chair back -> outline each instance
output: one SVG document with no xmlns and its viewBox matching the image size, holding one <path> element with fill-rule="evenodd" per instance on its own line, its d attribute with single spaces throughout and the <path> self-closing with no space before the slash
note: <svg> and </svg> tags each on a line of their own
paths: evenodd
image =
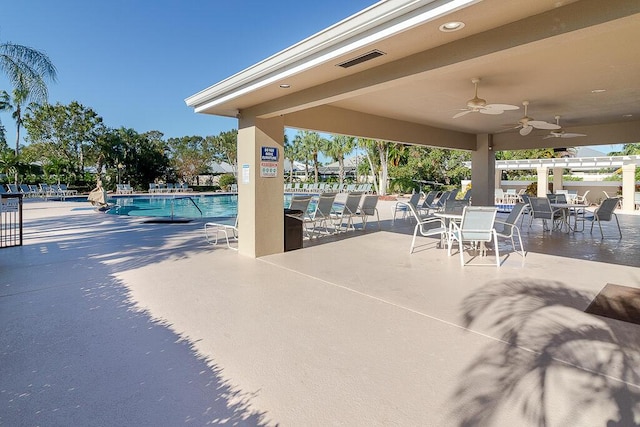
<svg viewBox="0 0 640 427">
<path fill-rule="evenodd" d="M 469 191 L 468 189 L 464 195 L 463 200 L 470 200 L 472 196 L 472 191 L 470 188 Z"/>
<path fill-rule="evenodd" d="M 320 194 L 316 207 L 316 212 L 315 210 L 314 218 L 319 218 L 321 217 L 326 218 L 330 217 L 334 201 L 337 193 L 329 192 Z"/>
<path fill-rule="evenodd" d="M 412 205 L 413 207 L 417 207 L 420 199 L 421 195 L 418 191 L 417 193 L 413 193 L 409 201 L 408 200 L 408 204 Z"/>
<path fill-rule="evenodd" d="M 362 192 L 351 192 L 347 194 L 347 198 L 345 202 L 345 210 L 347 214 L 356 214 L 359 206 L 360 206 L 360 201 L 362 197 Z M 416 193 L 419 200 L 420 194 Z M 415 207 L 417 205 L 413 204 L 411 205 Z"/>
<path fill-rule="evenodd" d="M 548 201 L 551 203 L 560 203 L 556 200 L 558 199 L 558 195 L 556 194 L 548 193 L 547 196 Z"/>
<path fill-rule="evenodd" d="M 567 195 L 569 193 L 557 193 L 559 194 L 555 194 L 555 203 L 566 203 L 568 202 Z"/>
<path fill-rule="evenodd" d="M 553 212 L 550 205 L 550 200 L 546 197 L 529 197 L 529 204 L 534 218 L 539 219 L 553 219 Z"/>
<path fill-rule="evenodd" d="M 510 235 L 512 234 L 513 228 L 520 217 L 521 216 L 526 205 L 525 203 L 517 202 L 513 207 L 507 218 L 503 222 L 505 223 L 500 225 L 504 227 L 500 232 L 501 234 Z"/>
<path fill-rule="evenodd" d="M 310 196 L 302 195 L 293 195 L 291 201 L 290 205 L 288 209 L 293 210 L 300 210 L 304 214 L 306 214 L 311 198 Z"/>
<path fill-rule="evenodd" d="M 594 212 L 594 216 L 600 221 L 609 221 L 612 217 L 617 206 L 619 202 L 619 198 L 606 198 L 601 204 Z"/>
<path fill-rule="evenodd" d="M 469 201 L 465 200 L 447 199 L 444 204 L 444 212 L 451 214 L 462 214 L 465 207 L 469 205 Z"/>
<path fill-rule="evenodd" d="M 441 194 L 436 203 L 438 207 L 443 207 L 446 200 L 448 200 L 449 196 L 451 192 L 449 191 L 445 191 L 442 193 Z"/>
<path fill-rule="evenodd" d="M 433 206 L 433 203 L 438 193 L 437 191 L 430 191 L 425 197 L 425 199 L 422 204 L 423 209 L 424 208 L 429 208 Z"/>
<path fill-rule="evenodd" d="M 365 195 L 363 198 L 362 203 L 360 207 L 360 211 L 362 215 L 370 216 L 375 214 L 376 212 L 378 200 L 378 195 Z"/>
<path fill-rule="evenodd" d="M 449 194 L 448 199 L 456 199 L 457 195 L 459 191 L 459 189 L 453 189 Z"/>
<path fill-rule="evenodd" d="M 463 211 L 463 216 L 461 221 L 460 230 L 462 240 L 469 241 L 491 241 L 492 237 L 492 232 L 497 211 L 497 207 L 473 206 L 466 206 Z"/>
<path fill-rule="evenodd" d="M 527 194 L 521 194 L 520 197 L 522 201 L 525 205 L 529 205 L 530 201 L 530 196 Z"/>
</svg>

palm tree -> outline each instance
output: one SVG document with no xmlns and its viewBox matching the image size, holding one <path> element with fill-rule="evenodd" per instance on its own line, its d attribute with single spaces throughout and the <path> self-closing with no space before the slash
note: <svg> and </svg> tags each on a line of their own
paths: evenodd
<svg viewBox="0 0 640 427">
<path fill-rule="evenodd" d="M 345 156 L 351 153 L 355 147 L 355 138 L 341 135 L 332 136 L 330 140 L 326 140 L 322 148 L 323 152 L 339 164 L 339 183 L 343 185 L 344 177 L 344 164 Z"/>
<path fill-rule="evenodd" d="M 48 91 L 45 79 L 56 81 L 56 68 L 45 53 L 30 47 L 7 42 L 0 44 L 0 69 L 6 76 L 13 87 L 13 117 L 16 122 L 17 133 L 15 154 L 19 154 L 19 136 L 22 123 L 22 116 L 21 107 L 31 101 L 39 103 L 46 102 Z"/>
<path fill-rule="evenodd" d="M 319 133 L 315 132 L 307 131 L 302 131 L 302 136 L 301 136 L 303 145 L 307 149 L 310 154 L 313 161 L 314 167 L 314 171 L 315 183 L 318 183 L 319 179 L 319 165 L 318 156 L 321 150 L 325 143 L 326 139 L 322 138 Z"/>
</svg>

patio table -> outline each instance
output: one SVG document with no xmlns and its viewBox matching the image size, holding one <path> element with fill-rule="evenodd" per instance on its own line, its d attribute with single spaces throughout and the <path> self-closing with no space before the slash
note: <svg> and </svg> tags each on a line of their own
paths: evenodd
<svg viewBox="0 0 640 427">
<path fill-rule="evenodd" d="M 555 209 L 562 209 L 563 214 L 562 217 L 562 226 L 566 227 L 567 233 L 571 232 L 582 231 L 584 230 L 584 215 L 585 211 L 588 206 L 587 204 L 573 203 L 551 203 L 551 207 Z M 582 222 L 582 228 L 578 230 L 578 221 Z M 571 223 L 571 219 L 572 215 L 574 219 L 572 227 Z M 570 213 L 573 209 L 573 215 Z"/>
</svg>

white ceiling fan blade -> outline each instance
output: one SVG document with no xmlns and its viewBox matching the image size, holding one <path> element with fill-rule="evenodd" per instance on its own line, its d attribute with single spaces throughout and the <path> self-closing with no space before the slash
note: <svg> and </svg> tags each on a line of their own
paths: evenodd
<svg viewBox="0 0 640 427">
<path fill-rule="evenodd" d="M 532 126 L 526 125 L 528 126 L 523 126 L 521 130 L 519 131 L 520 135 L 525 136 L 529 135 L 532 132 L 533 128 Z"/>
<path fill-rule="evenodd" d="M 527 122 L 529 125 L 534 127 L 538 129 L 553 130 L 561 129 L 560 128 L 560 126 L 550 123 L 544 121 L 532 120 L 531 120 Z"/>
<path fill-rule="evenodd" d="M 479 112 L 483 114 L 496 115 L 502 114 L 504 111 L 499 109 L 485 108 L 484 108 L 479 111 Z"/>
<path fill-rule="evenodd" d="M 485 108 L 490 109 L 494 109 L 504 111 L 513 110 L 517 110 L 520 108 L 517 106 L 506 104 L 489 104 L 485 106 Z"/>
<path fill-rule="evenodd" d="M 458 113 L 453 116 L 454 119 L 457 118 L 461 117 L 473 111 L 471 110 L 466 110 Z"/>
<path fill-rule="evenodd" d="M 572 138 L 577 137 L 586 136 L 585 134 L 573 133 L 564 133 L 560 135 L 562 136 L 560 137 L 565 138 Z"/>
</svg>

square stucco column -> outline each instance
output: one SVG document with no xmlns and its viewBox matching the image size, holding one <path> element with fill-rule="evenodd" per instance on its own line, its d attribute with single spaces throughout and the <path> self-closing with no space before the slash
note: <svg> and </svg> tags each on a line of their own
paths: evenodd
<svg viewBox="0 0 640 427">
<path fill-rule="evenodd" d="M 239 253 L 251 257 L 257 257 L 284 252 L 283 170 L 283 160 L 284 122 L 281 117 L 265 120 L 251 117 L 239 119 L 238 144 L 238 203 Z M 278 156 L 276 177 L 261 177 L 261 163 L 262 147 L 274 147 L 278 149 Z"/>
<path fill-rule="evenodd" d="M 538 167 L 537 170 L 538 183 L 537 188 L 537 197 L 546 197 L 548 190 L 548 179 L 549 173 L 548 175 L 549 168 L 545 167 Z"/>
<path fill-rule="evenodd" d="M 563 189 L 563 174 L 564 168 L 553 168 L 553 190 L 554 194 L 557 190 L 559 190 Z"/>
<path fill-rule="evenodd" d="M 492 147 L 492 136 L 487 134 L 481 134 L 477 136 L 476 150 L 472 152 L 472 201 L 473 205 L 482 206 L 494 206 L 495 200 L 495 188 L 496 184 L 495 165 L 495 156 Z"/>
<path fill-rule="evenodd" d="M 623 203 L 622 210 L 628 212 L 635 212 L 635 199 L 634 201 L 635 193 L 635 182 L 636 164 L 627 164 L 622 166 L 622 191 Z"/>
</svg>

